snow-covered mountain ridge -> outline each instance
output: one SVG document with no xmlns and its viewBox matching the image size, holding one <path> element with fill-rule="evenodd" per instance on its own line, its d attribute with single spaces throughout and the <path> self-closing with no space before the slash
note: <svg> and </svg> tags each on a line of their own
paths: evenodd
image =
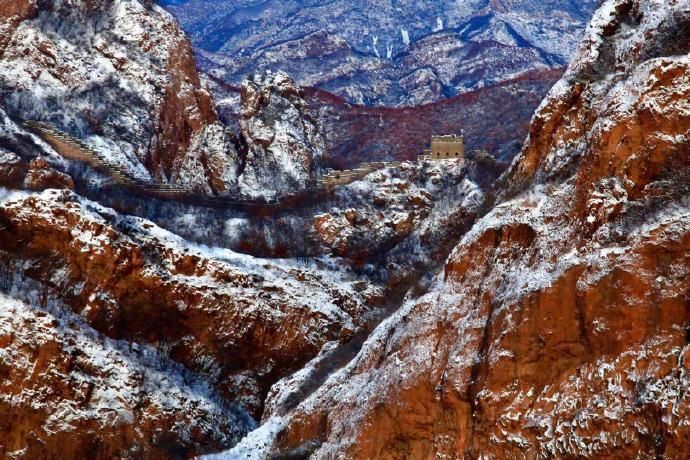
<svg viewBox="0 0 690 460">
<path fill-rule="evenodd" d="M 247 197 L 272 196 L 304 187 L 304 181 L 314 178 L 314 165 L 323 154 L 315 127 L 303 121 L 299 90 L 285 74 L 277 73 L 258 84 L 245 81 L 245 99 L 262 92 L 270 103 L 261 106 L 262 112 L 249 115 L 240 132 L 230 130 L 219 121 L 213 98 L 201 83 L 189 41 L 170 14 L 151 2 L 128 0 L 85 2 L 65 2 L 57 0 L 36 4 L 28 0 L 13 0 L 0 13 L 0 109 L 15 118 L 46 123 L 79 139 L 111 163 L 144 181 L 173 184 L 199 193 Z M 272 182 L 260 181 L 261 176 L 268 175 L 267 164 L 271 165 Z M 238 151 L 238 137 L 249 143 L 249 148 Z M 3 131 L 13 131 L 11 120 L 5 118 Z M 299 146 L 288 142 L 285 138 L 296 139 Z M 256 124 L 262 116 L 263 124 L 260 129 Z"/>
<path fill-rule="evenodd" d="M 203 69 L 236 84 L 247 75 L 263 69 L 286 70 L 300 85 L 320 87 L 356 103 L 391 106 L 429 103 L 509 79 L 531 70 L 562 66 L 567 63 L 598 0 L 573 1 L 429 0 L 418 2 L 317 1 L 294 1 L 162 0 L 162 4 L 175 14 L 191 37 Z"/>
</svg>

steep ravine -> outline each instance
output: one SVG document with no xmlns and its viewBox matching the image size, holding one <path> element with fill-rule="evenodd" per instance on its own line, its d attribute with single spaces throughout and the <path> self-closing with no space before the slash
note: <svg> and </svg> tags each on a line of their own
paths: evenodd
<svg viewBox="0 0 690 460">
<path fill-rule="evenodd" d="M 689 137 L 690 56 L 689 7 L 686 2 L 651 0 L 611 0 L 599 9 L 569 70 L 536 112 L 524 151 L 500 184 L 495 205 L 461 240 L 429 294 L 409 301 L 372 334 L 357 357 L 294 411 L 271 420 L 273 436 L 267 436 L 274 454 L 303 452 L 315 458 L 458 458 L 462 457 L 531 458 L 551 457 L 680 458 L 687 454 L 688 366 L 687 328 L 690 324 L 690 191 L 684 178 L 690 165 Z"/>
<path fill-rule="evenodd" d="M 104 184 L 108 178 L 65 158 L 0 110 L 0 236 L 0 444 L 9 458 L 77 458 L 93 451 L 93 458 L 188 458 L 232 448 L 220 458 L 653 458 L 685 458 L 690 444 L 688 386 L 690 382 L 690 147 L 690 4 L 680 0 L 609 0 L 598 10 L 570 67 L 537 110 L 521 154 L 493 187 L 496 160 L 474 156 L 463 162 L 408 162 L 376 171 L 301 208 L 260 215 L 145 198 Z M 246 81 L 238 139 L 219 123 L 210 98 L 196 74 L 186 40 L 167 13 L 148 2 L 125 0 L 16 2 L 0 5 L 0 103 L 11 115 L 36 117 L 51 122 L 156 180 L 184 183 L 204 193 L 223 193 L 236 186 L 259 193 L 300 188 L 327 154 L 318 121 L 306 116 L 303 92 L 284 73 L 268 73 Z M 134 83 L 151 99 L 118 101 L 104 121 L 88 111 Z M 54 69 L 56 55 L 74 64 L 62 74 Z M 229 174 L 238 161 L 246 178 Z M 262 258 L 226 249 L 240 246 Z M 120 36 L 130 24 L 138 33 Z M 99 38 L 113 39 L 104 49 Z"/>
</svg>

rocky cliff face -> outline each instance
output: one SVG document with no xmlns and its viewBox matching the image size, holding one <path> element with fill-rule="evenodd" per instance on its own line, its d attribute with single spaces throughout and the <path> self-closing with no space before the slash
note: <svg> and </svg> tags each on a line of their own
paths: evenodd
<svg viewBox="0 0 690 460">
<path fill-rule="evenodd" d="M 393 106 L 431 103 L 471 90 L 509 79 L 528 71 L 562 66 L 567 63 L 598 0 L 572 2 L 523 0 L 517 1 L 474 0 L 468 1 L 439 0 L 415 2 L 324 1 L 302 2 L 295 1 L 163 0 L 191 36 L 202 67 L 235 84 L 258 69 L 285 70 L 301 85 L 318 87 L 359 104 Z"/>
<path fill-rule="evenodd" d="M 86 452 L 92 458 L 178 458 L 231 446 L 249 429 L 254 427 L 253 421 L 241 410 L 221 404 L 201 379 L 172 362 L 153 348 L 104 339 L 77 315 L 67 313 L 56 301 L 36 296 L 25 303 L 0 294 L 0 367 L 2 375 L 0 386 L 0 425 L 1 451 L 4 458 L 83 458 Z"/>
<path fill-rule="evenodd" d="M 315 172 L 323 162 L 326 151 L 324 138 L 316 121 L 307 111 L 302 91 L 285 72 L 269 73 L 254 76 L 244 82 L 241 89 L 241 109 L 239 125 L 244 147 L 239 184 L 243 194 L 250 195 L 281 195 L 308 187 L 308 181 L 315 178 Z"/>
<path fill-rule="evenodd" d="M 265 397 L 274 382 L 301 368 L 328 342 L 346 341 L 366 324 L 370 310 L 368 297 L 378 295 L 372 287 L 358 285 L 339 275 L 288 263 L 277 264 L 223 250 L 208 250 L 188 243 L 142 219 L 122 216 L 67 191 L 49 190 L 39 194 L 16 192 L 0 199 L 0 258 L 2 269 L 0 288 L 44 311 L 52 298 L 59 302 L 58 312 L 78 315 L 87 327 L 115 340 L 155 347 L 163 356 L 196 373 L 220 404 L 237 404 L 256 418 L 261 416 Z M 183 448 L 198 453 L 201 445 L 222 446 L 247 427 L 230 421 L 217 431 L 198 433 L 178 441 Z M 145 454 L 150 447 L 142 440 L 158 429 L 165 430 L 165 424 L 142 422 L 135 437 L 125 434 L 118 441 L 109 439 L 121 431 L 106 431 L 94 441 L 113 449 L 141 448 Z M 62 452 L 55 443 L 68 434 L 69 426 L 60 426 L 42 435 L 49 412 L 26 421 L 25 432 L 36 431 L 39 443 L 45 442 Z M 93 402 L 76 400 L 72 392 L 51 397 L 54 404 L 80 405 L 93 411 Z M 49 374 L 36 376 L 31 385 L 36 389 L 50 385 Z M 125 399 L 125 410 L 142 410 L 132 399 Z M 176 413 L 165 415 L 191 429 Z M 53 349 L 54 360 L 62 352 Z"/>
<path fill-rule="evenodd" d="M 316 458 L 342 456 L 346 458 L 571 457 L 633 457 L 680 458 L 687 455 L 688 435 L 688 340 L 690 284 L 690 191 L 684 176 L 690 166 L 688 101 L 690 94 L 690 11 L 687 2 L 672 0 L 609 0 L 599 9 L 566 76 L 552 91 L 534 117 L 527 145 L 505 178 L 496 204 L 457 245 L 433 290 L 419 300 L 411 301 L 374 331 L 357 357 L 287 417 L 273 418 L 263 433 L 274 439 L 273 452 L 310 453 Z"/>
<path fill-rule="evenodd" d="M 479 176 L 489 177 L 491 172 L 471 161 L 403 162 L 399 167 L 386 168 L 370 174 L 361 180 L 340 188 L 327 212 L 314 216 L 314 227 L 318 240 L 331 254 L 348 259 L 357 267 L 372 265 L 381 269 L 391 292 L 403 295 L 421 278 L 423 282 L 436 269 L 441 266 L 456 241 L 455 235 L 464 233 L 474 223 L 483 201 L 483 189 L 477 184 Z"/>
<path fill-rule="evenodd" d="M 168 13 L 148 2 L 113 0 L 81 2 L 12 0 L 0 6 L 0 100 L 6 111 L 13 116 L 46 122 L 85 140 L 92 147 L 115 162 L 124 165 L 141 178 L 181 184 L 203 192 L 226 192 L 235 188 L 237 156 L 216 116 L 211 96 L 200 84 L 189 42 Z"/>
</svg>

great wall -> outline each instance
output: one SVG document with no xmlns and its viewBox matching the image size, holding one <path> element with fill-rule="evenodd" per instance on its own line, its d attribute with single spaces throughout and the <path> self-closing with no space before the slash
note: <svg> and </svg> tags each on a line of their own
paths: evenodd
<svg viewBox="0 0 690 460">
<path fill-rule="evenodd" d="M 217 196 L 197 193 L 190 189 L 167 183 L 155 183 L 138 178 L 125 167 L 106 158 L 83 142 L 59 130 L 53 126 L 45 123 L 27 120 L 19 120 L 23 125 L 36 134 L 47 143 L 59 154 L 69 160 L 85 163 L 95 170 L 109 176 L 116 185 L 135 193 L 160 199 L 186 202 L 208 207 L 235 207 L 251 209 L 256 208 L 284 207 L 297 206 L 316 200 L 340 187 L 361 179 L 375 171 L 391 167 L 399 167 L 403 162 L 397 161 L 363 163 L 351 170 L 327 170 L 321 178 L 309 180 L 300 190 L 271 199 L 250 199 L 227 196 Z M 464 158 L 464 145 L 462 137 L 452 136 L 433 136 L 432 141 L 433 154 L 428 150 L 418 157 L 418 161 L 425 161 Z M 452 150 L 451 154 L 439 154 L 435 148 L 438 144 L 444 152 Z"/>
</svg>

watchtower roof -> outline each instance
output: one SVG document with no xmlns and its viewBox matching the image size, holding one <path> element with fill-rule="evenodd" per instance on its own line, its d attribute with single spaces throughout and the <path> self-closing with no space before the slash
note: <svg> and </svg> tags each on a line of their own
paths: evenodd
<svg viewBox="0 0 690 460">
<path fill-rule="evenodd" d="M 451 134 L 449 135 L 432 135 L 432 140 L 451 141 L 455 141 L 459 140 L 464 139 L 464 135 Z"/>
</svg>

